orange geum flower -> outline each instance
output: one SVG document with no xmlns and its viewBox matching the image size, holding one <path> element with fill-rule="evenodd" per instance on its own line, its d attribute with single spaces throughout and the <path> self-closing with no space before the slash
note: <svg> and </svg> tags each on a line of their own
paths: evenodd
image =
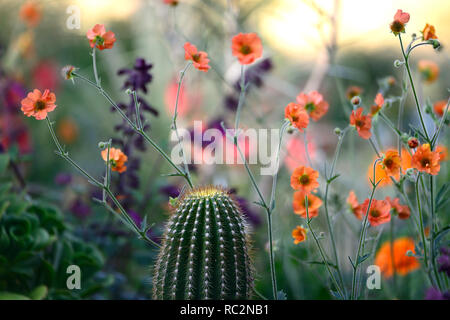
<svg viewBox="0 0 450 320">
<path fill-rule="evenodd" d="M 373 199 L 370 206 L 368 219 L 371 225 L 372 226 L 377 226 L 389 222 L 391 218 L 390 212 L 391 206 L 388 201 L 384 200 L 379 200 Z M 363 215 L 365 215 L 367 211 L 369 204 L 370 199 L 366 199 L 361 206 L 361 210 Z"/>
<path fill-rule="evenodd" d="M 422 39 L 425 40 L 436 39 L 438 38 L 436 34 L 435 28 L 434 26 L 427 23 L 426 24 L 422 32 Z"/>
<path fill-rule="evenodd" d="M 401 159 L 399 153 L 395 150 L 388 150 L 384 155 L 381 163 L 382 163 L 383 168 L 386 172 L 387 175 L 396 177 L 400 174 L 399 173 L 401 166 Z"/>
<path fill-rule="evenodd" d="M 21 101 L 21 109 L 24 114 L 29 117 L 32 116 L 38 120 L 42 120 L 46 118 L 48 113 L 52 111 L 56 108 L 56 98 L 55 94 L 46 89 L 43 94 L 39 89 L 34 89 L 33 92 L 29 92 L 26 98 Z"/>
<path fill-rule="evenodd" d="M 308 230 L 300 226 L 297 226 L 292 232 L 292 236 L 294 239 L 294 244 L 297 244 L 306 240 L 307 238 L 307 232 Z"/>
<path fill-rule="evenodd" d="M 315 121 L 317 121 L 327 113 L 329 106 L 328 102 L 324 100 L 323 96 L 317 91 L 313 91 L 307 94 L 301 92 L 296 98 L 297 102 L 306 110 L 311 118 Z"/>
<path fill-rule="evenodd" d="M 410 208 L 406 205 L 401 205 L 398 198 L 391 199 L 390 197 L 386 197 L 385 200 L 388 201 L 391 206 L 391 208 L 395 214 L 397 214 L 400 219 L 408 219 L 410 216 Z"/>
<path fill-rule="evenodd" d="M 285 118 L 286 118 L 290 121 L 293 126 L 297 128 L 301 132 L 308 126 L 309 122 L 309 118 L 308 114 L 304 108 L 299 104 L 293 103 L 289 103 L 285 108 Z"/>
<path fill-rule="evenodd" d="M 397 239 L 393 242 L 393 246 L 392 250 L 390 241 L 383 243 L 377 253 L 375 259 L 375 264 L 379 266 L 382 273 L 387 279 L 394 274 L 394 268 L 396 273 L 403 276 L 419 268 L 421 263 L 413 256 L 408 256 L 406 252 L 411 251 L 414 255 L 415 251 L 415 247 L 413 239 L 406 237 Z"/>
<path fill-rule="evenodd" d="M 163 0 L 165 4 L 172 5 L 170 6 L 174 6 L 178 5 L 179 1 L 177 0 Z"/>
<path fill-rule="evenodd" d="M 115 34 L 111 31 L 106 32 L 105 27 L 103 24 L 96 24 L 93 28 L 88 30 L 86 34 L 87 37 L 89 41 L 91 49 L 92 48 L 96 47 L 100 50 L 109 49 L 111 49 L 116 41 Z"/>
<path fill-rule="evenodd" d="M 127 162 L 128 158 L 120 149 L 111 147 L 109 151 L 109 160 L 111 164 L 111 170 L 114 171 L 121 173 L 125 172 L 127 168 L 124 163 Z M 108 159 L 108 151 L 109 150 L 105 149 L 101 152 L 102 159 L 106 162 Z"/>
<path fill-rule="evenodd" d="M 438 153 L 439 153 L 440 158 L 440 162 L 445 161 L 448 159 L 448 149 L 444 146 L 440 145 L 436 147 L 435 151 Z"/>
<path fill-rule="evenodd" d="M 391 23 L 390 28 L 394 35 L 398 35 L 400 33 L 404 33 L 405 31 L 405 26 L 408 21 L 409 23 L 410 15 L 407 13 L 402 11 L 399 8 L 394 16 L 394 21 Z"/>
<path fill-rule="evenodd" d="M 208 55 L 206 52 L 202 51 L 198 51 L 195 45 L 193 45 L 188 42 L 187 41 L 184 45 L 185 55 L 185 60 L 190 60 L 193 62 L 193 66 L 199 70 L 205 72 L 206 72 L 211 68 L 208 64 L 210 60 L 208 59 Z"/>
<path fill-rule="evenodd" d="M 440 153 L 436 151 L 431 151 L 430 144 L 423 144 L 417 148 L 416 151 L 412 157 L 412 167 L 422 172 L 425 172 L 432 175 L 437 175 L 440 170 Z"/>
<path fill-rule="evenodd" d="M 351 190 L 346 201 L 349 206 L 351 211 L 357 218 L 361 220 L 363 216 L 361 209 L 361 205 L 360 205 L 356 196 L 353 190 Z"/>
<path fill-rule="evenodd" d="M 371 136 L 371 116 L 369 115 L 362 115 L 363 110 L 362 106 L 356 110 L 357 111 L 353 110 L 350 116 L 350 125 L 355 126 L 358 133 L 361 138 L 365 139 L 369 139 Z"/>
<path fill-rule="evenodd" d="M 426 83 L 431 83 L 435 81 L 438 78 L 439 74 L 439 69 L 438 65 L 434 62 L 429 60 L 420 60 L 418 63 L 418 69 Z"/>
<path fill-rule="evenodd" d="M 441 100 L 436 102 L 435 102 L 433 106 L 434 112 L 441 117 L 444 115 L 444 112 L 447 105 L 448 100 Z"/>
<path fill-rule="evenodd" d="M 39 23 L 41 19 L 41 10 L 37 4 L 33 1 L 27 1 L 21 6 L 20 10 L 20 14 L 19 14 L 21 19 L 26 22 L 29 27 L 33 27 L 39 24 Z"/>
<path fill-rule="evenodd" d="M 380 111 L 383 106 L 385 101 L 383 95 L 380 93 L 379 92 L 374 100 L 374 102 L 375 104 L 371 106 L 371 115 L 374 116 Z"/>
<path fill-rule="evenodd" d="M 293 195 L 293 209 L 294 213 L 299 215 L 303 218 L 307 219 L 307 217 L 312 218 L 318 216 L 319 210 L 322 204 L 322 200 L 318 197 L 312 194 L 308 194 L 302 190 L 296 191 Z M 306 195 L 307 199 L 308 215 L 306 208 Z"/>
<path fill-rule="evenodd" d="M 401 152 L 401 167 L 404 172 L 408 169 L 412 167 L 412 156 L 407 150 L 403 148 Z"/>
<path fill-rule="evenodd" d="M 241 65 L 245 65 L 253 63 L 257 59 L 261 57 L 262 55 L 263 48 L 261 40 L 256 33 L 240 33 L 232 38 L 232 52 L 233 56 L 237 57 Z"/>
<path fill-rule="evenodd" d="M 301 190 L 307 193 L 309 193 L 315 189 L 319 186 L 317 179 L 319 175 L 318 171 L 315 170 L 309 167 L 303 166 L 298 166 L 293 172 L 291 176 L 291 187 L 295 190 Z"/>
<path fill-rule="evenodd" d="M 360 95 L 363 91 L 363 89 L 357 86 L 351 86 L 347 88 L 346 92 L 346 96 L 350 101 L 353 97 L 357 96 L 361 96 Z"/>
</svg>

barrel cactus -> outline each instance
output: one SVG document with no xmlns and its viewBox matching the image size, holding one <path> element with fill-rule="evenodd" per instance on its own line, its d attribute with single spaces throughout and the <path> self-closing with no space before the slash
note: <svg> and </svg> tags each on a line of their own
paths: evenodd
<svg viewBox="0 0 450 320">
<path fill-rule="evenodd" d="M 153 299 L 246 299 L 251 296 L 253 285 L 252 263 L 249 254 L 250 247 L 246 223 L 239 207 L 227 191 L 219 187 L 210 187 L 195 188 L 181 196 L 168 223 L 163 239 L 162 246 L 155 267 L 153 279 Z"/>
</svg>

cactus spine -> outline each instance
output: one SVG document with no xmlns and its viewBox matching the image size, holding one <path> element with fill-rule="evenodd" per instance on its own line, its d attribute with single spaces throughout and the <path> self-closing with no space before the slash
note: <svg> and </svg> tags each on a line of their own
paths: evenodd
<svg viewBox="0 0 450 320">
<path fill-rule="evenodd" d="M 225 190 L 217 187 L 205 187 L 192 190 L 181 197 L 175 210 L 169 221 L 163 240 L 162 245 L 155 267 L 153 281 L 153 299 L 245 299 L 251 296 L 253 285 L 252 267 L 249 255 L 249 243 L 246 223 L 238 206 Z"/>
</svg>

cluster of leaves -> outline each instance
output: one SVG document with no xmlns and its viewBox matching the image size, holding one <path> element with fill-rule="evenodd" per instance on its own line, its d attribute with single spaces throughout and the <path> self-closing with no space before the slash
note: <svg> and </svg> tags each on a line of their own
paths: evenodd
<svg viewBox="0 0 450 320">
<path fill-rule="evenodd" d="M 104 263 L 104 259 L 100 251 L 95 247 L 75 237 L 71 231 L 71 227 L 64 222 L 62 214 L 59 210 L 42 202 L 33 200 L 23 192 L 14 192 L 11 181 L 3 180 L 0 184 L 0 299 L 76 299 L 87 298 L 108 285 L 107 280 L 99 283 L 94 280 L 94 275 L 102 269 Z M 81 289 L 67 289 L 67 280 L 69 275 L 66 268 L 71 265 L 78 265 L 81 270 Z M 0 154 L 0 175 L 8 166 L 8 154 Z"/>
</svg>

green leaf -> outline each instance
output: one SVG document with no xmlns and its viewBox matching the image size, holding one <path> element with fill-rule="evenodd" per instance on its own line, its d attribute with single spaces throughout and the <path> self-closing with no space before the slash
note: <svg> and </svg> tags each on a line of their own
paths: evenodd
<svg viewBox="0 0 450 320">
<path fill-rule="evenodd" d="M 358 266 L 360 264 L 369 258 L 370 254 L 366 254 L 362 256 L 359 256 L 357 262 Z"/>
<path fill-rule="evenodd" d="M 4 172 L 7 168 L 9 164 L 10 159 L 9 154 L 3 153 L 1 154 L 0 155 L 0 174 Z"/>
<path fill-rule="evenodd" d="M 30 298 L 26 296 L 20 294 L 8 292 L 0 292 L 0 300 L 30 300 Z"/>
<path fill-rule="evenodd" d="M 29 295 L 31 299 L 36 300 L 42 300 L 46 298 L 48 294 L 48 290 L 47 286 L 43 285 L 37 287 L 32 291 L 31 291 Z"/>
<path fill-rule="evenodd" d="M 444 184 L 438 192 L 436 196 L 435 203 L 436 210 L 438 210 L 445 205 L 445 203 L 449 201 L 449 197 L 445 195 L 450 191 L 450 182 L 448 182 Z"/>
</svg>

